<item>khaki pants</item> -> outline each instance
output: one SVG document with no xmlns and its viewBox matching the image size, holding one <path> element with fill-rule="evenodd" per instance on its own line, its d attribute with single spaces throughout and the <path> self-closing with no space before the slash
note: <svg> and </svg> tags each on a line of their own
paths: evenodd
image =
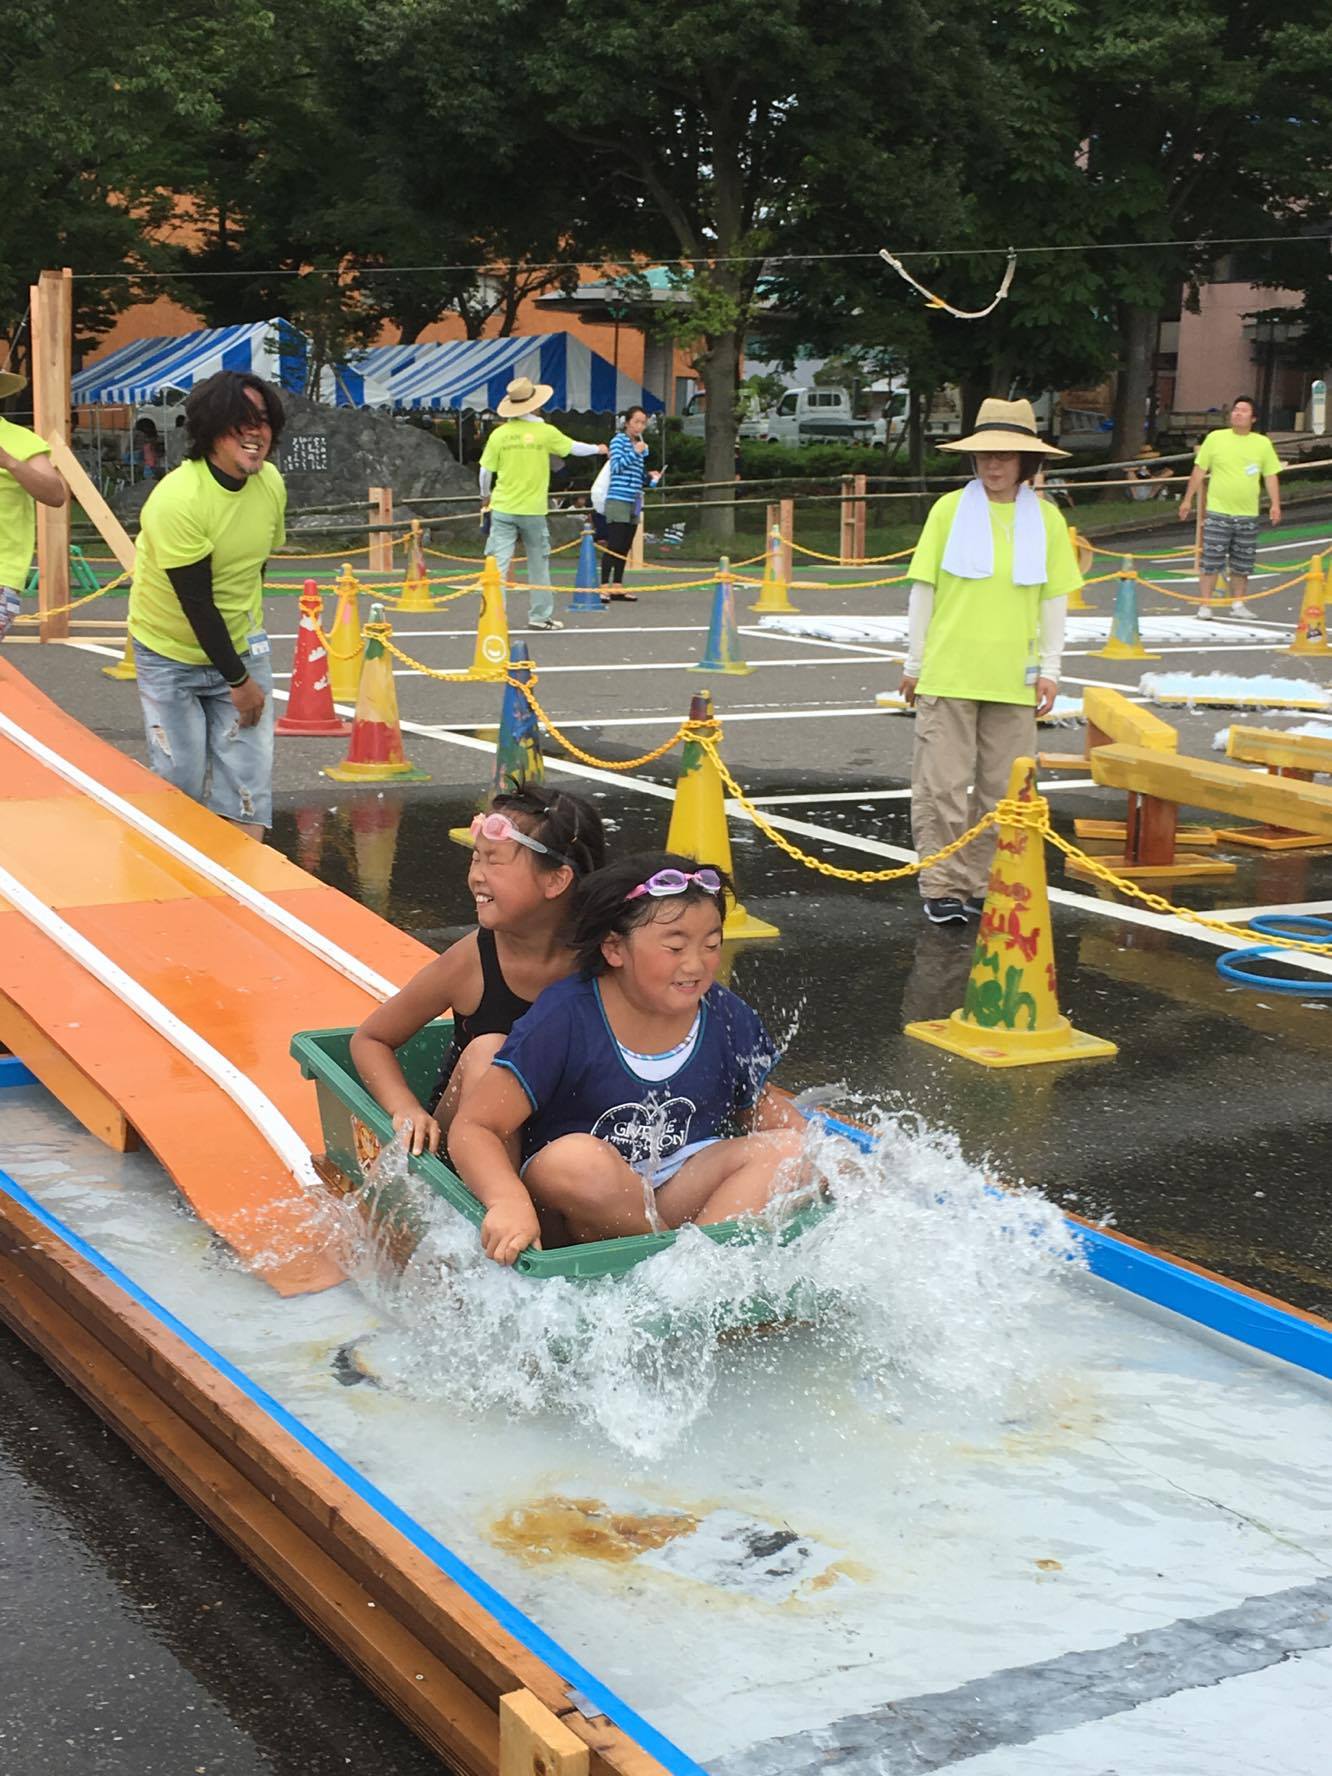
<svg viewBox="0 0 1332 1776">
<path fill-rule="evenodd" d="M 1011 767 L 1017 757 L 1034 756 L 1036 741 L 1035 706 L 924 696 L 917 698 L 912 774 L 912 829 L 915 846 L 922 857 L 934 853 L 968 829 L 1006 794 Z M 982 896 L 987 885 L 996 838 L 992 829 L 941 864 L 920 874 L 920 892 L 925 898 Z"/>
</svg>

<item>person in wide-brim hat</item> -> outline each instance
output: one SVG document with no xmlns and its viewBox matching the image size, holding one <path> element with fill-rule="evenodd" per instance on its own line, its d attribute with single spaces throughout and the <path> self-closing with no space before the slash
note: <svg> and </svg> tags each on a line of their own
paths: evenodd
<svg viewBox="0 0 1332 1776">
<path fill-rule="evenodd" d="M 534 383 L 528 377 L 520 377 L 508 383 L 505 396 L 498 405 L 497 410 L 500 417 L 506 419 L 520 417 L 536 411 L 550 399 L 553 393 L 552 385 Z"/>
<path fill-rule="evenodd" d="M 1028 400 L 1007 401 L 996 398 L 982 400 L 973 432 L 965 438 L 940 444 L 938 449 L 951 452 L 1002 452 L 1013 451 L 1063 458 L 1071 454 L 1045 441 L 1039 435 L 1032 405 Z"/>
<path fill-rule="evenodd" d="M 961 925 L 982 914 L 995 844 L 993 826 L 950 855 L 942 855 L 1004 797 L 1014 760 L 1035 757 L 1036 717 L 1051 710 L 1056 693 L 1068 595 L 1082 583 L 1064 517 L 1052 503 L 1039 497 L 1031 484 L 1046 460 L 1068 454 L 1041 440 L 1029 401 L 983 400 L 973 431 L 941 448 L 973 456 L 974 476 L 963 488 L 944 495 L 932 506 L 909 566 L 908 641 L 901 686 L 903 699 L 916 709 L 911 810 L 913 839 L 923 861 L 920 886 L 925 917 L 938 925 Z"/>
<path fill-rule="evenodd" d="M 4 399 L 10 395 L 19 392 L 27 386 L 28 379 L 24 375 L 6 370 L 0 370 L 0 399 Z"/>
</svg>

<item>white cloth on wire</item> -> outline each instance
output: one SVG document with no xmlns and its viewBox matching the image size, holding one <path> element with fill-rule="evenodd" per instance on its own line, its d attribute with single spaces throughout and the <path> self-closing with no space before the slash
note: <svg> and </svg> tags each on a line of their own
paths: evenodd
<svg viewBox="0 0 1332 1776">
<path fill-rule="evenodd" d="M 994 548 L 989 499 L 980 479 L 972 479 L 963 490 L 953 518 L 942 561 L 943 571 L 963 579 L 987 579 L 994 573 Z M 1013 580 L 1016 585 L 1041 585 L 1047 578 L 1046 532 L 1039 498 L 1029 485 L 1023 484 L 1018 489 L 1015 505 L 1013 541 Z"/>
</svg>

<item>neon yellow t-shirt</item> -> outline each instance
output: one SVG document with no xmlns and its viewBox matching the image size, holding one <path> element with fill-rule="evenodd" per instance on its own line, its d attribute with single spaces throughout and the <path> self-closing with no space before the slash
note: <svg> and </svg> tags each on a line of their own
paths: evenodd
<svg viewBox="0 0 1332 1776">
<path fill-rule="evenodd" d="M 1047 579 L 1042 585 L 1017 586 L 1011 580 L 1016 504 L 987 503 L 994 546 L 994 571 L 987 579 L 963 579 L 942 570 L 942 559 L 963 488 L 942 496 L 930 510 L 907 572 L 909 581 L 921 580 L 934 587 L 934 604 L 926 639 L 917 694 L 1030 705 L 1036 702 L 1033 670 L 1038 664 L 1039 605 L 1043 600 L 1068 595 L 1083 585 L 1063 515 L 1050 501 L 1039 502 L 1046 533 Z"/>
<path fill-rule="evenodd" d="M 1230 429 L 1209 432 L 1197 452 L 1196 465 L 1208 471 L 1207 510 L 1214 513 L 1237 516 L 1258 516 L 1261 476 L 1280 473 L 1280 462 L 1268 437 L 1258 432 L 1239 434 Z"/>
<path fill-rule="evenodd" d="M 29 575 L 35 548 L 36 532 L 34 499 L 8 471 L 0 470 L 0 585 L 22 591 Z M 0 417 L 0 447 L 16 460 L 25 461 L 39 454 L 49 454 L 49 445 L 35 432 Z"/>
<path fill-rule="evenodd" d="M 285 541 L 286 488 L 279 471 L 268 462 L 236 492 L 220 486 L 204 460 L 187 460 L 159 482 L 143 506 L 129 610 L 129 631 L 141 644 L 171 660 L 194 665 L 209 664 L 165 571 L 211 558 L 213 598 L 238 653 L 245 653 L 248 637 L 263 627 L 262 568 L 275 549 Z"/>
<path fill-rule="evenodd" d="M 504 422 L 489 436 L 479 465 L 496 475 L 490 501 L 493 511 L 515 515 L 543 515 L 547 514 L 551 456 L 567 457 L 573 450 L 573 441 L 547 422 L 522 417 Z"/>
</svg>

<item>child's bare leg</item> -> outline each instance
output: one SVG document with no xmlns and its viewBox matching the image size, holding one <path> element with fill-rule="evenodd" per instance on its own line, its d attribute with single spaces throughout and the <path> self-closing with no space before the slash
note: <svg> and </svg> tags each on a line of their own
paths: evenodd
<svg viewBox="0 0 1332 1776">
<path fill-rule="evenodd" d="M 777 1189 L 803 1181 L 799 1166 L 804 1140 L 804 1127 L 759 1133 L 717 1143 L 687 1161 L 676 1175 L 657 1192 L 656 1209 L 669 1226 L 677 1227 L 687 1222 L 708 1225 L 764 1209 Z"/>
<path fill-rule="evenodd" d="M 613 1147 L 592 1135 L 578 1134 L 561 1137 L 540 1151 L 529 1163 L 522 1177 L 540 1213 L 554 1211 L 563 1217 L 572 1241 L 579 1242 L 652 1232 L 645 1207 L 644 1182 Z"/>
</svg>

